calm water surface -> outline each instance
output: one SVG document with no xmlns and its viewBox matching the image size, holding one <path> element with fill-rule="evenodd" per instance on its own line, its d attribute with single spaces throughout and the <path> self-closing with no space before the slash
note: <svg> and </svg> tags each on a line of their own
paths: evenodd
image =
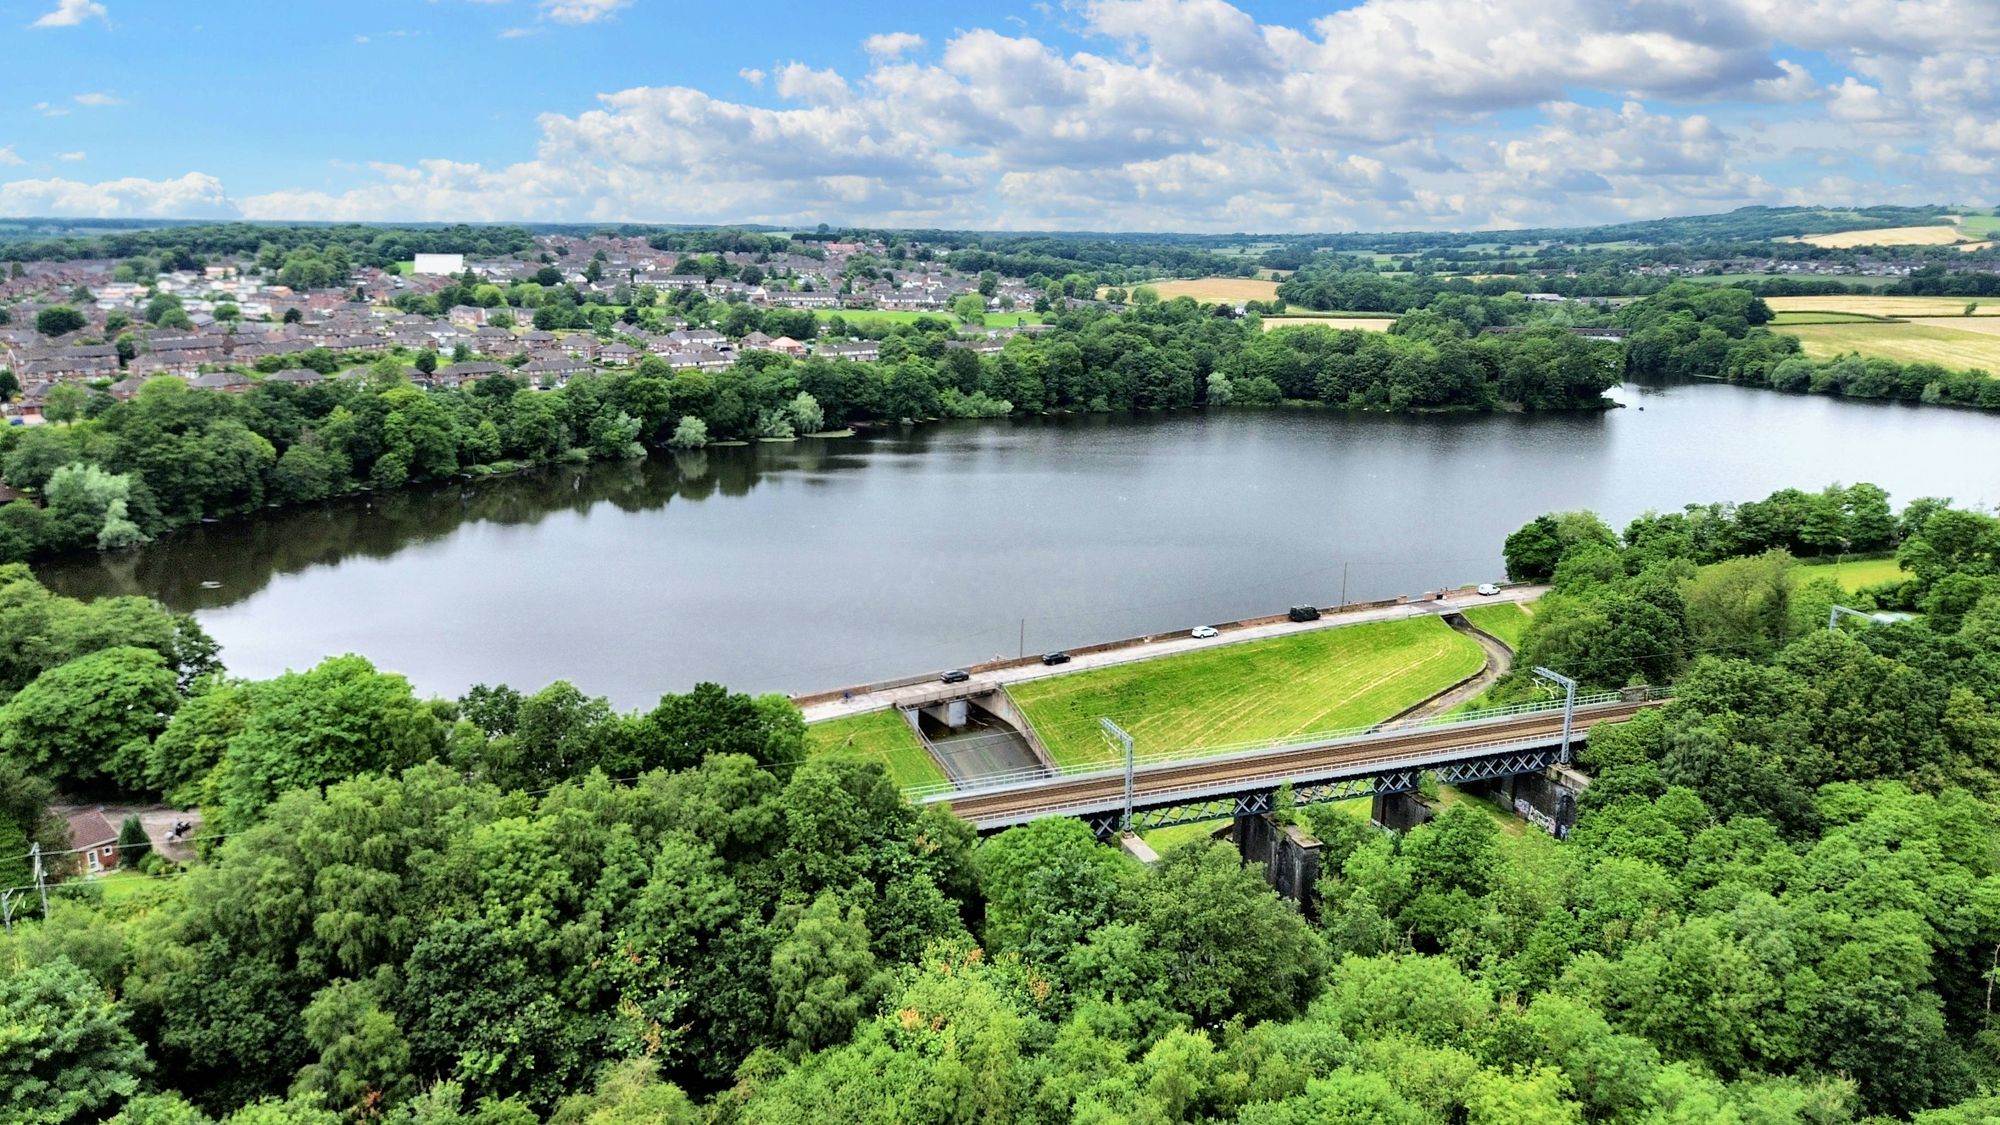
<svg viewBox="0 0 2000 1125">
<path fill-rule="evenodd" d="M 1593 507 L 1617 525 L 1646 509 L 1761 496 L 1778 487 L 1874 480 L 1901 502 L 1925 494 L 1984 504 L 2000 501 L 2000 418 L 1937 408 L 1877 405 L 1700 384 L 1621 389 L 1627 408 L 1591 415 L 1396 416 L 1244 411 L 1150 417 L 952 423 L 859 438 L 756 445 L 336 503 L 184 531 L 142 550 L 42 568 L 51 586 L 81 596 L 142 592 L 199 615 L 235 673 L 259 678 L 350 650 L 409 676 L 422 691 L 453 695 L 482 680 L 531 689 L 561 677 L 631 708 L 706 678 L 749 690 L 807 691 L 1017 653 L 1031 652 L 1340 600 L 1370 598 L 1498 577 L 1504 535 L 1544 510 Z"/>
</svg>

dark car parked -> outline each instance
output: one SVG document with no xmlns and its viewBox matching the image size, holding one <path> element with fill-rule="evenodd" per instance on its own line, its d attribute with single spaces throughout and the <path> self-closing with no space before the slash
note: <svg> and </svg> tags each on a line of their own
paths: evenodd
<svg viewBox="0 0 2000 1125">
<path fill-rule="evenodd" d="M 1310 605 L 1298 605 L 1291 607 L 1288 613 L 1289 619 L 1294 622 L 1303 622 L 1317 620 L 1322 616 L 1317 607 Z"/>
<path fill-rule="evenodd" d="M 963 683 L 969 680 L 970 672 L 964 669 L 952 669 L 942 673 L 940 678 L 942 682 L 949 684 Z"/>
<path fill-rule="evenodd" d="M 1041 659 L 1042 665 L 1051 666 L 1065 664 L 1071 661 L 1071 656 L 1066 652 L 1058 651 L 1043 655 Z"/>
</svg>

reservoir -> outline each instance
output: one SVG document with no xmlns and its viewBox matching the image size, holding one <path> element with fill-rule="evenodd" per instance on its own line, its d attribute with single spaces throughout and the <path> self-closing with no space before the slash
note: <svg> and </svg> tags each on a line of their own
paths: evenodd
<svg viewBox="0 0 2000 1125">
<path fill-rule="evenodd" d="M 1294 603 L 1372 599 L 1500 578 L 1502 539 L 1542 511 L 1594 508 L 1616 527 L 1644 511 L 1867 479 L 1889 490 L 1897 507 L 1924 494 L 1987 507 L 2000 500 L 2000 417 L 1933 407 L 1864 403 L 1702 383 L 1618 388 L 1622 410 L 1554 415 L 1388 415 L 1250 410 L 944 423 L 834 438 L 717 449 L 356 498 L 178 531 L 143 549 L 39 566 L 46 583 L 71 595 L 148 594 L 203 621 L 233 674 L 260 678 L 351 650 L 408 676 L 422 694 L 456 695 L 478 681 L 532 690 L 560 678 L 630 709 L 708 679 L 742 690 L 795 693 L 1283 610 Z"/>
</svg>

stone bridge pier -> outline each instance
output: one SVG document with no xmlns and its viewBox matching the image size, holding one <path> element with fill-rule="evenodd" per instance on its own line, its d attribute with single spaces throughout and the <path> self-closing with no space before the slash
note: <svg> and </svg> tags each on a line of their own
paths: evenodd
<svg viewBox="0 0 2000 1125">
<path fill-rule="evenodd" d="M 1464 786 L 1467 792 L 1486 797 L 1559 839 L 1566 838 L 1577 822 L 1577 796 L 1590 780 L 1575 770 L 1560 766 L 1553 766 L 1538 772 L 1515 775 Z"/>
<path fill-rule="evenodd" d="M 1244 863 L 1261 867 L 1268 882 L 1278 894 L 1293 901 L 1308 918 L 1317 919 L 1316 881 L 1320 870 L 1321 841 L 1300 826 L 1277 823 L 1268 812 L 1236 817 L 1230 832 Z"/>
</svg>

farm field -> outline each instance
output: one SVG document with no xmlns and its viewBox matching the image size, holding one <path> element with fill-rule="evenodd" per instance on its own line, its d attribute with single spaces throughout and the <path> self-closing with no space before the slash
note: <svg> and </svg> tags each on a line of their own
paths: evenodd
<svg viewBox="0 0 2000 1125">
<path fill-rule="evenodd" d="M 807 750 L 809 754 L 852 752 L 882 762 L 898 787 L 940 784 L 948 780 L 940 767 L 917 739 L 900 712 L 890 709 L 813 724 L 807 727 Z"/>
<path fill-rule="evenodd" d="M 1779 329 L 1800 338 L 1807 356 L 1816 359 L 1832 359 L 1851 352 L 1866 357 L 1880 357 L 1905 363 L 1928 362 L 1952 369 L 1976 369 L 2000 373 L 2000 333 L 1904 322 L 1787 324 Z"/>
<path fill-rule="evenodd" d="M 1385 331 L 1394 323 L 1394 318 L 1368 317 L 1291 316 L 1263 317 L 1263 329 L 1268 332 L 1279 329 L 1314 326 L 1340 330 Z"/>
<path fill-rule="evenodd" d="M 1978 301 L 1974 316 L 2000 316 L 2000 301 L 1988 299 L 1981 300 L 1960 297 L 1888 296 L 1846 294 L 1842 295 L 1766 297 L 1765 302 L 1776 313 L 1799 311 L 1853 313 L 1873 317 L 1957 317 L 1962 315 L 1966 304 Z"/>
<path fill-rule="evenodd" d="M 1214 277 L 1194 279 L 1177 279 L 1145 283 L 1159 294 L 1163 301 L 1183 296 L 1191 297 L 1200 302 L 1234 302 L 1250 300 L 1268 301 L 1276 299 L 1277 282 L 1255 278 Z"/>
<path fill-rule="evenodd" d="M 1966 237 L 1957 227 L 1949 225 L 1925 225 L 1919 226 L 1891 227 L 1802 236 L 1797 241 L 1820 247 L 1839 249 L 1876 245 L 1888 246 L 1907 245 L 1949 245 L 1960 241 Z"/>
<path fill-rule="evenodd" d="M 1516 603 L 1498 603 L 1467 608 L 1463 614 L 1473 626 L 1499 639 L 1511 649 L 1518 651 L 1522 638 L 1531 619 L 1531 612 Z"/>
<path fill-rule="evenodd" d="M 1314 630 L 1018 684 L 1009 690 L 1059 764 L 1070 769 L 1110 764 L 1113 757 L 1100 738 L 1098 719 L 1110 716 L 1134 736 L 1139 754 L 1210 748 L 1380 722 L 1481 669 L 1485 656 L 1472 639 L 1449 629 L 1440 618 L 1428 617 Z"/>
<path fill-rule="evenodd" d="M 1993 335 L 2000 335 L 2000 316 L 1984 317 L 1977 315 L 1971 317 L 1917 317 L 1909 318 L 1909 323 L 1916 325 L 1965 332 Z"/>
<path fill-rule="evenodd" d="M 1797 324 L 1860 323 L 1880 322 L 1882 318 L 1849 312 L 1800 311 L 1775 312 L 1770 325 L 1774 327 Z"/>
<path fill-rule="evenodd" d="M 1909 576 L 1894 557 L 1876 559 L 1814 560 L 1802 562 L 1799 577 L 1805 579 L 1817 578 L 1831 573 L 1847 591 L 1852 591 Z"/>
</svg>

